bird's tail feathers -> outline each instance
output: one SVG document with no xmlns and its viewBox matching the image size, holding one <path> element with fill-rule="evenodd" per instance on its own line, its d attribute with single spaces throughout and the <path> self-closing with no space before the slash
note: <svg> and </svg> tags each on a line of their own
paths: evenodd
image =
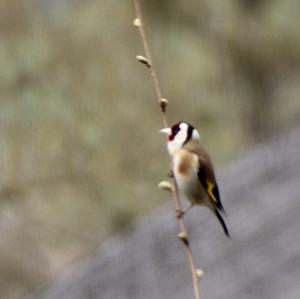
<svg viewBox="0 0 300 299">
<path fill-rule="evenodd" d="M 219 221 L 223 228 L 224 232 L 228 238 L 231 238 L 229 231 L 223 218 L 219 211 L 216 208 L 215 210 L 215 214 L 217 217 Z M 224 210 L 223 212 L 225 212 Z"/>
<path fill-rule="evenodd" d="M 218 207 L 218 209 L 223 215 L 227 216 L 227 214 L 221 202 L 220 203 Z"/>
</svg>

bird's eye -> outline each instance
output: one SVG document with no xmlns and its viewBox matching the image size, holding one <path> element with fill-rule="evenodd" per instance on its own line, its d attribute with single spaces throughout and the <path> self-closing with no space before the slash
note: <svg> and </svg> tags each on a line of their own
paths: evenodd
<svg viewBox="0 0 300 299">
<path fill-rule="evenodd" d="M 174 132 L 173 132 L 175 136 L 179 131 L 180 130 L 177 126 L 175 129 L 174 127 Z"/>
</svg>

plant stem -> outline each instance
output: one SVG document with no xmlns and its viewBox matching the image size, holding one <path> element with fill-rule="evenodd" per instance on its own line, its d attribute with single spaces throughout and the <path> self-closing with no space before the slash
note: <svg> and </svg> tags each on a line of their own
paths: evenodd
<svg viewBox="0 0 300 299">
<path fill-rule="evenodd" d="M 137 19 L 135 21 L 135 25 L 138 27 L 143 46 L 146 61 L 139 60 L 146 65 L 149 71 L 152 81 L 157 99 L 158 104 L 160 105 L 161 111 L 162 120 L 164 127 L 168 127 L 168 121 L 166 111 L 167 102 L 162 96 L 160 85 L 153 63 L 144 27 L 144 22 L 140 6 L 138 0 L 133 0 L 135 10 Z M 189 243 L 187 231 L 185 223 L 183 217 L 179 218 L 177 216 L 177 221 L 181 231 L 180 235 L 181 234 L 185 236 L 185 238 L 180 238 L 183 242 L 186 252 L 192 276 L 195 299 L 200 299 L 200 293 L 197 275 L 196 274 L 197 269 L 196 268 L 192 250 Z M 173 190 L 172 194 L 176 210 L 182 211 L 182 208 L 179 196 L 178 189 L 175 177 L 172 177 Z"/>
</svg>

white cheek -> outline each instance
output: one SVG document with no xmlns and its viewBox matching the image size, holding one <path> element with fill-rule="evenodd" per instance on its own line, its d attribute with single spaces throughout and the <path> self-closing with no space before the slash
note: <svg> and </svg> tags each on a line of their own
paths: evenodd
<svg viewBox="0 0 300 299">
<path fill-rule="evenodd" d="M 174 141 L 179 144 L 182 145 L 186 139 L 187 135 L 187 134 L 186 130 L 181 130 L 175 137 Z"/>
<path fill-rule="evenodd" d="M 179 144 L 174 140 L 170 141 L 169 141 L 167 146 L 168 148 L 169 153 L 171 156 L 175 154 L 174 153 L 180 149 L 181 147 L 181 145 Z"/>
</svg>

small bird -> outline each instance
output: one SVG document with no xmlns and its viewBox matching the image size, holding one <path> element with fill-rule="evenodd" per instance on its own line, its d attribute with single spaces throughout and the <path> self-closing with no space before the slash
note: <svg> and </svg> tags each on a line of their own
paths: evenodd
<svg viewBox="0 0 300 299">
<path fill-rule="evenodd" d="M 230 235 L 222 215 L 226 215 L 223 205 L 222 205 L 219 191 L 214 172 L 213 166 L 209 155 L 200 143 L 200 134 L 193 126 L 185 122 L 180 122 L 175 124 L 170 128 L 165 128 L 159 131 L 169 136 L 167 144 L 168 151 L 172 159 L 172 173 L 174 176 L 180 193 L 190 201 L 189 207 L 184 211 L 177 211 L 177 215 L 180 219 L 193 205 L 203 205 L 209 208 L 216 216 L 221 224 L 226 235 L 230 238 Z"/>
</svg>

